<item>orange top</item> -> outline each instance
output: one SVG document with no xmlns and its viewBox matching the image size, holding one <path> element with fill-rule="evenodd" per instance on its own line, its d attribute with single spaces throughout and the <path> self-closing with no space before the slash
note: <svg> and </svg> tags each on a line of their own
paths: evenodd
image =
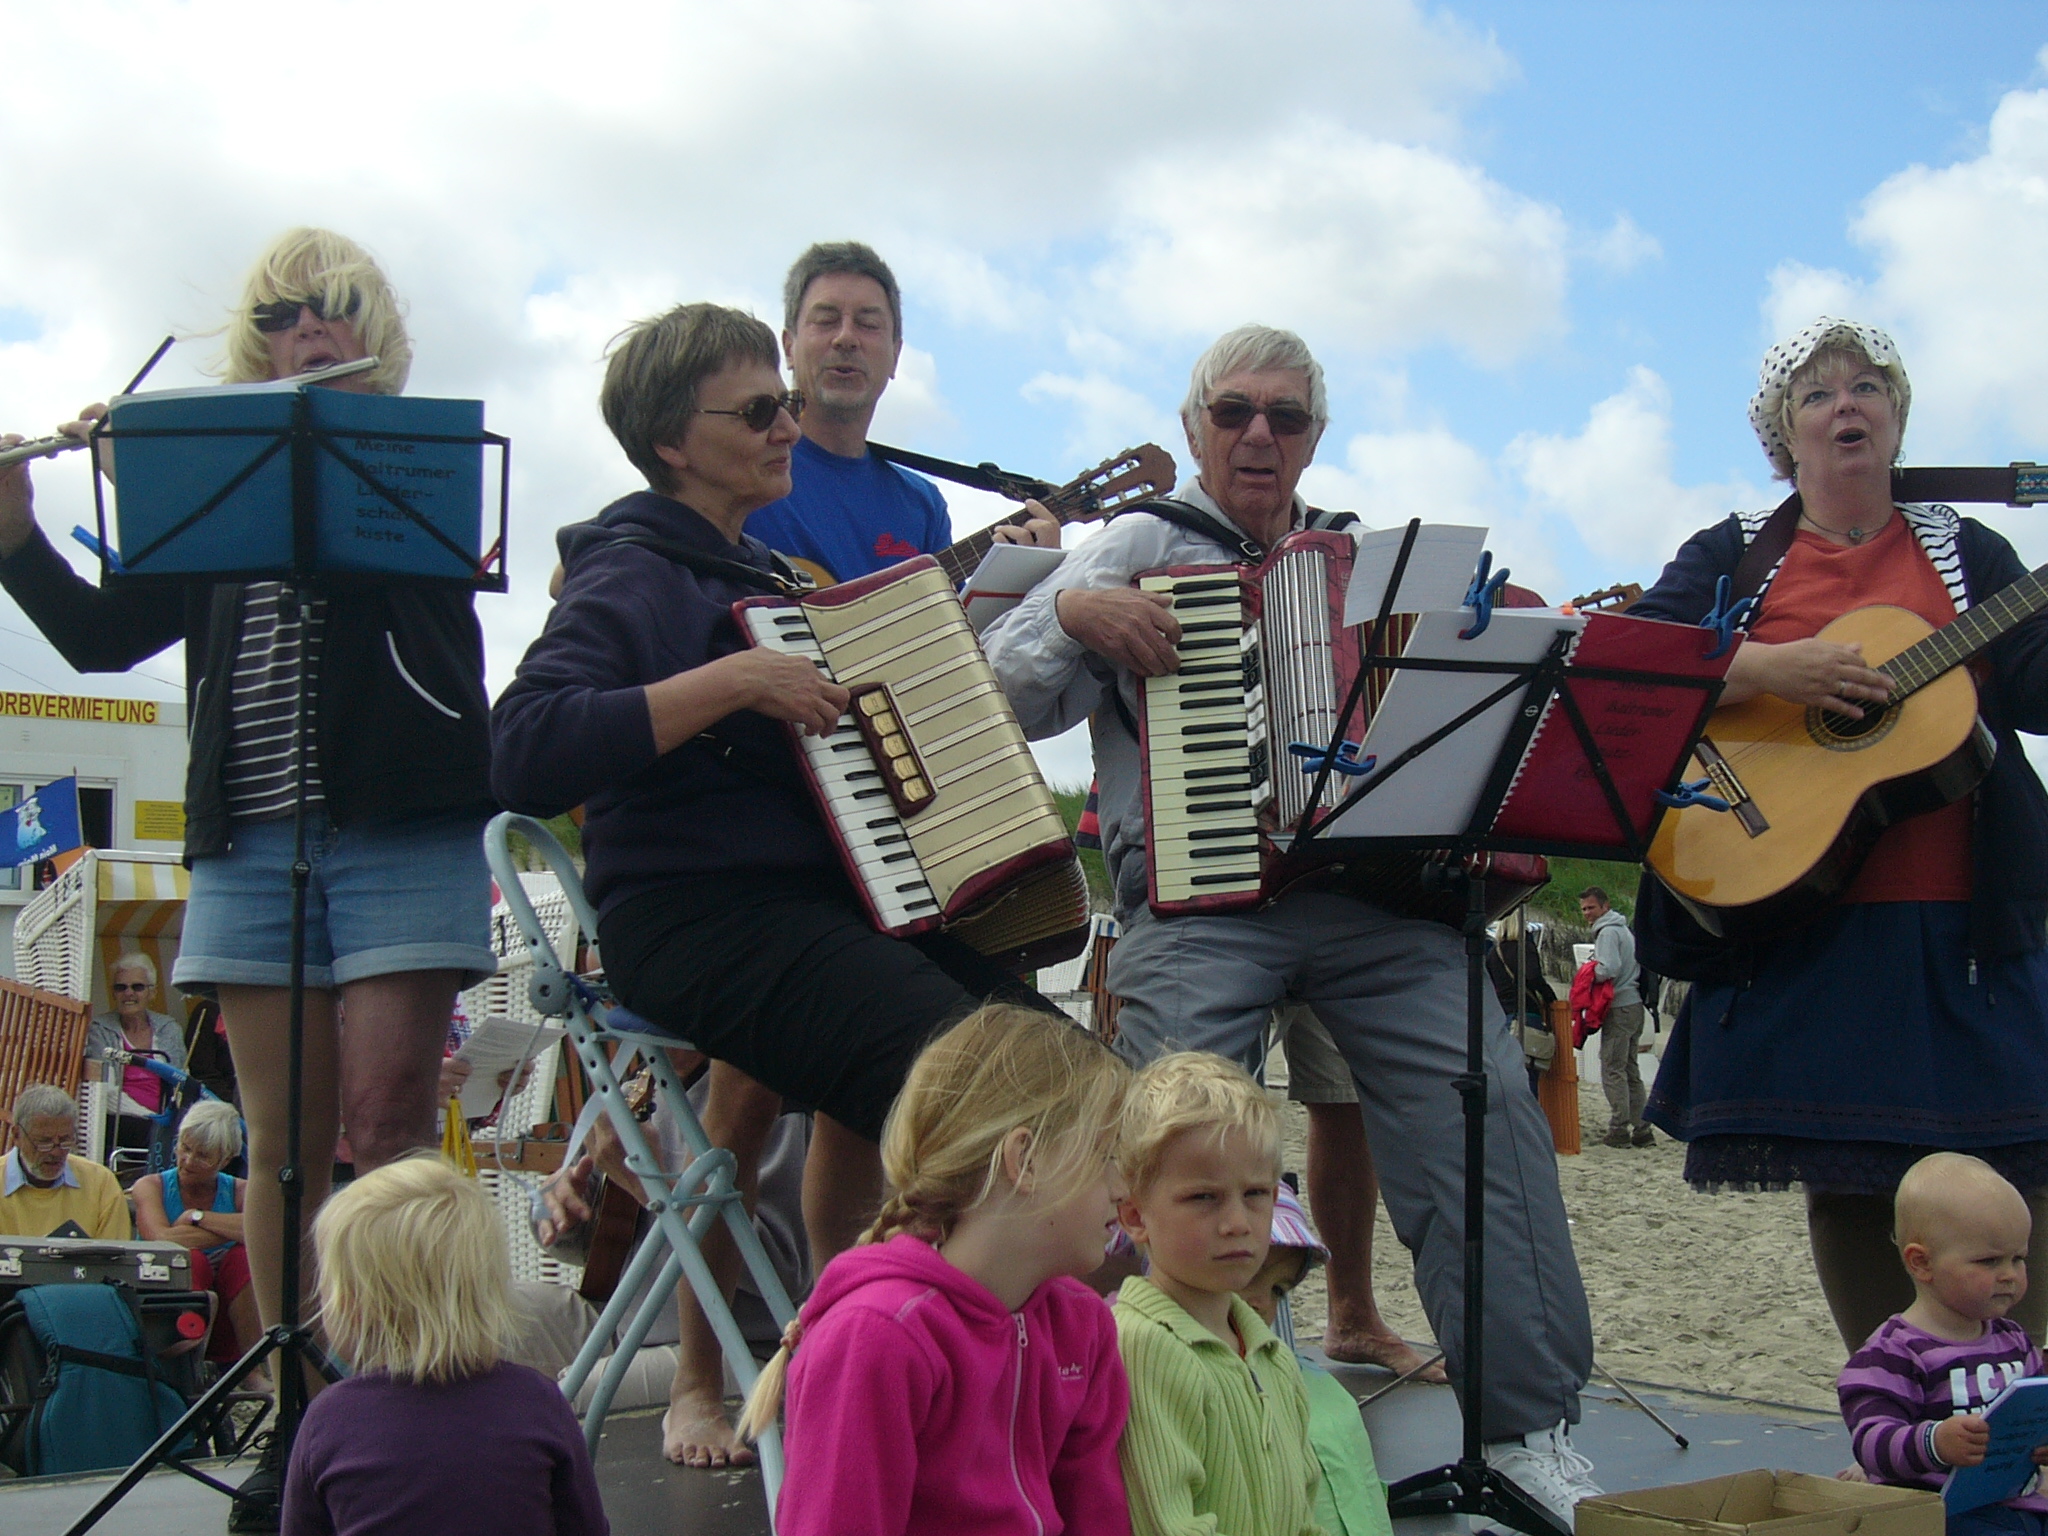
<svg viewBox="0 0 2048 1536">
<path fill-rule="evenodd" d="M 1798 532 L 1749 636 L 1768 645 L 1809 638 L 1847 611 L 1876 604 L 1904 607 L 1938 628 L 1956 618 L 1956 608 L 1944 584 L 1902 516 L 1895 514 L 1877 534 L 1862 545 L 1840 545 L 1804 529 Z M 1943 809 L 1904 821 L 1883 832 L 1842 902 L 1967 901 L 1972 889 L 1973 797 L 1967 796 Z"/>
</svg>

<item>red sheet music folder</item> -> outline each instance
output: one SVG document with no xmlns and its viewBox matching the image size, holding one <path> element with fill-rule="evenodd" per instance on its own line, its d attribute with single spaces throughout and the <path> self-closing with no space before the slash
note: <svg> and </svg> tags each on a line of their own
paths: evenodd
<svg viewBox="0 0 2048 1536">
<path fill-rule="evenodd" d="M 1655 793 L 1665 788 L 1714 699 L 1710 691 L 1675 683 L 1593 678 L 1575 674 L 1590 667 L 1717 681 L 1725 675 L 1735 649 L 1709 661 L 1704 654 L 1714 644 L 1714 632 L 1693 626 L 1608 614 L 1592 614 L 1575 645 L 1562 687 L 1576 701 L 1638 834 L 1646 840 L 1660 810 Z M 1497 837 L 1612 845 L 1618 854 L 1627 854 L 1626 841 L 1560 697 L 1552 701 L 1490 831 Z"/>
</svg>

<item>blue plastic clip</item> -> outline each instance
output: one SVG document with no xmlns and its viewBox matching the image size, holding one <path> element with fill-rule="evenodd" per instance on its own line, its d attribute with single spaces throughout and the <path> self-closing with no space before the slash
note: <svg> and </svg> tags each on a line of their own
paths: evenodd
<svg viewBox="0 0 2048 1536">
<path fill-rule="evenodd" d="M 1723 574 L 1716 581 L 1714 606 L 1701 622 L 1701 626 L 1714 631 L 1717 637 L 1716 643 L 1705 655 L 1705 659 L 1715 659 L 1725 653 L 1734 644 L 1736 627 L 1746 624 L 1756 608 L 1757 597 L 1751 596 L 1729 605 L 1731 577 Z"/>
<path fill-rule="evenodd" d="M 81 525 L 75 525 L 70 535 L 96 556 L 104 555 L 109 567 L 114 573 L 125 574 L 125 567 L 118 553 L 110 549 L 105 549 L 96 535 Z"/>
<path fill-rule="evenodd" d="M 1490 550 L 1481 554 L 1476 572 L 1461 605 L 1475 609 L 1475 621 L 1470 627 L 1459 632 L 1459 639 L 1471 640 L 1487 630 L 1493 608 L 1510 574 L 1506 568 L 1490 575 L 1492 560 Z"/>
<path fill-rule="evenodd" d="M 1340 743 L 1334 760 L 1330 765 L 1333 772 L 1350 777 L 1358 777 L 1370 773 L 1376 765 L 1376 754 L 1361 759 L 1357 756 L 1361 743 L 1346 740 Z M 1301 771 L 1305 774 L 1314 774 L 1322 771 L 1327 755 L 1325 750 L 1311 744 L 1296 742 L 1289 745 L 1288 752 L 1302 760 Z"/>
<path fill-rule="evenodd" d="M 1702 778 L 1697 780 L 1681 782 L 1675 792 L 1657 791 L 1655 797 L 1661 804 L 1678 809 L 1697 807 L 1724 812 L 1732 808 L 1729 802 L 1717 796 L 1703 793 L 1710 785 L 1710 779 Z"/>
</svg>

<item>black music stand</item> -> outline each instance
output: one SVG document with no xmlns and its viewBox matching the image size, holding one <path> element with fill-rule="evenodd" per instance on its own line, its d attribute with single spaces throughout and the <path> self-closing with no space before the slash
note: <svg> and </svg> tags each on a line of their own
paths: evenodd
<svg viewBox="0 0 2048 1536">
<path fill-rule="evenodd" d="M 321 521 L 338 510 L 323 507 L 316 472 L 323 454 L 347 466 L 367 490 L 444 545 L 450 540 L 350 453 L 338 436 L 314 424 L 306 389 L 297 390 L 289 425 L 281 429 L 238 427 L 128 430 L 102 422 L 93 437 L 264 438 L 253 459 L 165 533 L 126 557 L 117 573 L 98 477 L 94 483 L 101 530 L 102 584 L 276 580 L 286 583 L 279 601 L 293 604 L 304 636 L 309 606 L 324 585 L 341 589 L 421 583 L 503 591 L 509 440 L 487 431 L 474 437 L 381 432 L 383 441 L 488 444 L 502 449 L 499 540 L 466 578 L 360 571 L 324 572 L 319 557 Z M 196 1431 L 211 1424 L 248 1375 L 272 1355 L 279 1356 L 273 1436 L 282 1441 L 278 1459 L 286 1464 L 306 1405 L 305 1367 L 316 1369 L 332 1383 L 345 1371 L 319 1346 L 302 1314 L 303 1179 L 301 1138 L 307 889 L 310 879 L 306 831 L 311 676 L 308 645 L 300 643 L 294 753 L 295 791 L 291 904 L 286 1158 L 277 1175 L 282 1190 L 280 1318 L 65 1531 L 70 1536 L 90 1530 L 151 1471 L 164 1464 L 234 1500 L 241 1491 L 190 1465 L 177 1447 Z M 148 556 L 175 536 L 230 507 L 249 515 L 233 494 L 272 458 L 286 454 L 290 467 L 291 557 L 283 568 L 149 572 Z"/>
<path fill-rule="evenodd" d="M 1336 715 L 1337 735 L 1326 747 L 1293 850 L 1324 836 L 1336 819 L 1429 749 L 1521 692 L 1519 705 L 1464 831 L 1454 836 L 1329 839 L 1365 853 L 1448 855 L 1424 871 L 1439 870 L 1447 888 L 1462 884 L 1466 899 L 1462 924 L 1467 963 L 1466 1070 L 1453 1081 L 1463 1105 L 1465 1174 L 1463 1294 L 1463 1354 L 1459 1381 L 1463 1435 L 1459 1459 L 1402 1479 L 1388 1489 L 1390 1515 L 1461 1514 L 1491 1519 L 1532 1536 L 1570 1536 L 1548 1509 L 1485 1460 L 1480 1405 L 1483 1375 L 1486 1118 L 1485 1012 L 1488 909 L 1485 878 L 1465 869 L 1471 856 L 1495 851 L 1643 861 L 1663 807 L 1628 805 L 1571 684 L 1580 680 L 1698 691 L 1697 712 L 1659 787 L 1677 790 L 1684 765 L 1722 690 L 1720 678 L 1572 665 L 1570 635 L 1559 634 L 1542 658 L 1530 664 L 1374 656 L 1374 645 L 1387 626 L 1421 523 L 1410 522 L 1373 625 L 1361 628 L 1361 665 L 1349 699 Z M 1329 777 L 1338 763 L 1344 728 L 1375 669 L 1487 673 L 1503 678 L 1501 685 L 1365 778 L 1326 814 L 1316 817 Z M 1612 834 L 1570 838 L 1498 837 L 1491 834 L 1529 745 L 1553 707 L 1562 714 L 1613 820 Z"/>
</svg>

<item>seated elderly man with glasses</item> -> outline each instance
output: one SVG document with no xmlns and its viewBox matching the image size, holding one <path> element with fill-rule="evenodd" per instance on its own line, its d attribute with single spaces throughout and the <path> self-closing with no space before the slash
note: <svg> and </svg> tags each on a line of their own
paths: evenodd
<svg viewBox="0 0 2048 1536">
<path fill-rule="evenodd" d="M 1142 570 L 1256 560 L 1292 530 L 1330 524 L 1295 492 L 1329 417 L 1322 370 L 1298 335 L 1248 325 L 1219 338 L 1196 364 L 1181 416 L 1200 477 L 1177 502 L 1117 516 L 983 636 L 988 656 L 1028 735 L 1042 739 L 1091 720 L 1103 839 L 1123 935 L 1110 960 L 1108 988 L 1122 999 L 1117 1048 L 1136 1064 L 1175 1049 L 1210 1050 L 1256 1066 L 1270 1010 L 1287 999 L 1310 1004 L 1357 1082 L 1370 1143 L 1395 1231 L 1414 1256 L 1417 1288 L 1457 1384 L 1462 1353 L 1463 1132 L 1455 1081 L 1465 1068 L 1466 995 L 1460 936 L 1449 927 L 1393 913 L 1335 885 L 1294 890 L 1246 914 L 1157 917 L 1147 904 L 1149 846 L 1134 725 L 1144 679 L 1178 671 L 1180 627 L 1163 598 L 1130 585 Z M 1593 1354 L 1588 1309 L 1567 1226 L 1549 1134 L 1497 1009 L 1489 1038 L 1484 1395 L 1480 1410 L 1488 1458 L 1570 1526 L 1574 1502 L 1599 1491 L 1569 1437 Z"/>
<path fill-rule="evenodd" d="M 77 1105 L 70 1095 L 52 1085 L 31 1085 L 18 1096 L 11 1110 L 15 1144 L 0 1164 L 0 1234 L 31 1237 L 51 1236 L 70 1222 L 87 1238 L 123 1241 L 133 1238 L 132 1223 L 125 1197 L 114 1175 L 105 1167 L 71 1153 L 76 1139 Z"/>
</svg>

